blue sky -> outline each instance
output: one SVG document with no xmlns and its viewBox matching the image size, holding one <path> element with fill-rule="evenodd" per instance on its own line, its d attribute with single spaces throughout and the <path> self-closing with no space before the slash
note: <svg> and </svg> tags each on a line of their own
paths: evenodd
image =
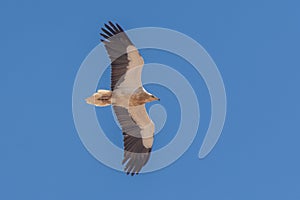
<svg viewBox="0 0 300 200">
<path fill-rule="evenodd" d="M 299 70 L 300 23 L 299 2 L 290 0 L 285 1 L 257 0 L 244 2 L 235 0 L 221 1 L 131 1 L 45 1 L 29 0 L 31 1 L 4 0 L 0 2 L 1 41 L 0 50 L 1 59 L 0 78 L 1 99 L 0 154 L 0 199 L 130 199 L 134 198 L 153 199 L 257 199 L 300 199 L 299 121 L 300 117 Z M 72 116 L 72 89 L 77 70 L 85 57 L 99 42 L 99 30 L 101 25 L 109 20 L 117 21 L 126 29 L 148 26 L 155 26 L 173 29 L 184 33 L 198 41 L 205 48 L 215 61 L 222 75 L 226 88 L 228 103 L 227 119 L 221 138 L 209 156 L 202 160 L 198 159 L 197 155 L 209 122 L 210 113 L 208 92 L 201 78 L 191 75 L 190 79 L 198 84 L 197 89 L 201 98 L 201 126 L 195 141 L 185 154 L 169 167 L 152 173 L 131 177 L 106 167 L 91 156 L 82 144 L 75 129 Z M 144 51 L 145 61 L 155 61 L 180 67 L 183 74 L 193 74 L 185 62 L 171 55 Z M 155 143 L 158 148 L 171 139 L 172 128 L 178 126 L 169 121 L 164 131 L 170 134 Z M 149 86 L 150 90 L 159 92 L 159 88 Z M 118 141 L 117 137 L 112 139 Z"/>
</svg>

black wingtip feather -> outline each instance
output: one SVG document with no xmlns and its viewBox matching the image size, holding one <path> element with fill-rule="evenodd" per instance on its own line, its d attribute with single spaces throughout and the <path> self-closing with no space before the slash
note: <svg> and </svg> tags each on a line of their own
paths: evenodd
<svg viewBox="0 0 300 200">
<path fill-rule="evenodd" d="M 113 34 L 106 30 L 107 29 L 102 28 L 101 29 L 104 33 L 110 37 L 114 36 L 113 35 Z"/>
<path fill-rule="evenodd" d="M 111 27 L 106 24 L 103 25 L 112 33 L 115 34 L 118 33 L 114 31 Z"/>
<path fill-rule="evenodd" d="M 116 25 L 119 29 L 121 32 L 125 32 L 124 31 L 118 23 L 116 23 Z"/>
<path fill-rule="evenodd" d="M 99 34 L 106 39 L 110 38 L 106 35 L 102 33 Z"/>
<path fill-rule="evenodd" d="M 117 33 L 121 31 L 119 30 L 118 29 L 110 20 L 109 23 L 110 25 Z"/>
<path fill-rule="evenodd" d="M 104 23 L 104 27 L 101 28 L 102 32 L 102 33 L 99 34 L 106 39 L 108 39 L 114 35 L 115 35 L 121 32 L 125 32 L 124 31 L 121 26 L 117 23 L 114 24 L 113 22 L 109 21 L 108 20 L 108 24 Z"/>
</svg>

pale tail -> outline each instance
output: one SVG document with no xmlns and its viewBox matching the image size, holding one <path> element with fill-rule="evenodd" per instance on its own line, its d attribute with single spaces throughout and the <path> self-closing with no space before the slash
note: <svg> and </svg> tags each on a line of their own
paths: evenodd
<svg viewBox="0 0 300 200">
<path fill-rule="evenodd" d="M 112 92 L 108 90 L 98 90 L 96 94 L 95 92 L 92 96 L 85 99 L 87 103 L 92 105 L 99 106 L 106 106 L 111 105 L 111 100 Z"/>
</svg>

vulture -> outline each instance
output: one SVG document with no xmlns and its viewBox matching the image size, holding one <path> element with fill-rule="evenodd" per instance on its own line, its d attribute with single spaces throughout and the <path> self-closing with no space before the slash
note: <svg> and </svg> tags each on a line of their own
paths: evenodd
<svg viewBox="0 0 300 200">
<path fill-rule="evenodd" d="M 105 90 L 101 89 L 86 99 L 85 99 L 88 104 L 101 107 L 111 105 L 118 121 L 122 129 L 124 148 L 124 152 L 122 164 L 126 173 L 131 175 L 138 174 L 142 168 L 148 162 L 153 144 L 155 125 L 148 115 L 145 106 L 146 102 L 151 102 L 160 99 L 145 90 L 142 85 L 141 76 L 144 60 L 137 49 L 130 40 L 120 25 L 110 21 L 101 28 L 102 32 L 99 34 L 103 37 L 101 41 L 104 45 L 111 62 L 111 86 L 110 90 Z"/>
</svg>

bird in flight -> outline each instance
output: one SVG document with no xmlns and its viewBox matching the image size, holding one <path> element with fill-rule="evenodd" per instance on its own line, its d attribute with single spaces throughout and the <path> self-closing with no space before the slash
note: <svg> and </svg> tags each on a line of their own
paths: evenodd
<svg viewBox="0 0 300 200">
<path fill-rule="evenodd" d="M 86 99 L 86 103 L 98 106 L 105 106 L 112 105 L 115 114 L 123 132 L 124 154 L 122 163 L 124 166 L 124 171 L 128 174 L 134 175 L 139 173 L 143 166 L 148 162 L 153 145 L 154 133 L 155 127 L 146 110 L 145 104 L 159 99 L 145 90 L 142 85 L 141 76 L 144 61 L 137 49 L 130 40 L 119 24 L 109 21 L 108 24 L 105 24 L 100 35 L 104 38 L 100 40 L 104 45 L 111 61 L 111 90 L 105 90 L 101 89 Z"/>
</svg>

